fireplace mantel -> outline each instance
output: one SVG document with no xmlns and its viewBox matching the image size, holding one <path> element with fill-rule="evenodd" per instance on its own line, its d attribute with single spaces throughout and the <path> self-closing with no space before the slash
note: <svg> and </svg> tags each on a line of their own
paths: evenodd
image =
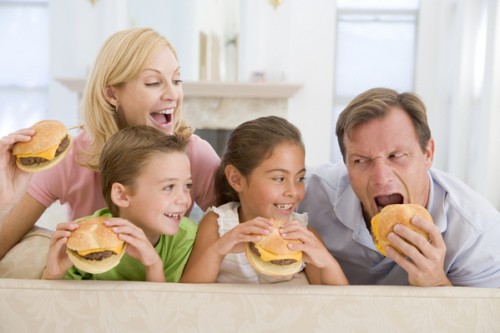
<svg viewBox="0 0 500 333">
<path fill-rule="evenodd" d="M 214 82 L 192 81 L 192 82 L 183 82 L 184 95 L 188 97 L 211 97 L 234 98 L 255 98 L 270 99 L 283 98 L 287 99 L 294 95 L 302 86 L 298 84 L 286 83 L 248 82 Z"/>
<path fill-rule="evenodd" d="M 217 129 L 232 129 L 244 121 L 267 115 L 273 115 L 287 117 L 288 105 L 288 99 L 294 95 L 302 86 L 296 83 L 266 82 L 219 82 L 197 81 L 183 81 L 184 96 L 183 107 L 183 116 L 187 123 L 196 128 Z M 79 78 L 57 78 L 58 81 L 70 90 L 81 96 L 85 86 L 85 79 Z"/>
</svg>

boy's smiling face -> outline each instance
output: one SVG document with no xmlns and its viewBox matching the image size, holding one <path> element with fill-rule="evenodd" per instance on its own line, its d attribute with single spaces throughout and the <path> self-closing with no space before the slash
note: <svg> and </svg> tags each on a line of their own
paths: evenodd
<svg viewBox="0 0 500 333">
<path fill-rule="evenodd" d="M 185 153 L 179 152 L 170 153 L 158 153 L 150 157 L 134 184 L 126 187 L 126 193 L 128 200 L 128 207 L 120 207 L 120 217 L 127 219 L 142 229 L 154 245 L 161 234 L 172 235 L 177 233 L 181 219 L 192 204 L 190 190 L 192 183 L 189 158 Z"/>
</svg>

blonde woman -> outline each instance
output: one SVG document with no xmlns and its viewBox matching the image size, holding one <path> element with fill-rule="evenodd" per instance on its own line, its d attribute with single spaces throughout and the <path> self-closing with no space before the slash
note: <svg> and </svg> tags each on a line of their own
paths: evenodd
<svg viewBox="0 0 500 333">
<path fill-rule="evenodd" d="M 181 115 L 183 95 L 180 67 L 174 48 L 165 38 L 150 28 L 135 28 L 118 32 L 108 38 L 100 50 L 84 92 L 82 107 L 84 123 L 83 129 L 76 137 L 72 150 L 60 164 L 50 170 L 34 175 L 26 193 L 8 217 L 2 222 L 0 230 L 0 258 L 28 232 L 47 208 L 57 200 L 68 207 L 68 221 L 91 214 L 106 205 L 100 190 L 99 159 L 102 148 L 108 139 L 121 128 L 137 125 L 147 125 L 158 129 L 167 134 L 178 133 L 188 140 L 186 150 L 190 160 L 193 185 L 191 193 L 192 200 L 203 210 L 214 204 L 213 176 L 221 160 L 210 144 L 193 133 L 192 129 L 183 122 Z M 127 147 L 123 147 L 123 154 L 127 154 Z"/>
</svg>

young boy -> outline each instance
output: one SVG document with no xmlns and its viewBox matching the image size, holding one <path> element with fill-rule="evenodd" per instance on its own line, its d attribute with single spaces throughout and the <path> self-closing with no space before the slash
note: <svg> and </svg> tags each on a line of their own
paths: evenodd
<svg viewBox="0 0 500 333">
<path fill-rule="evenodd" d="M 156 281 L 178 282 L 191 251 L 196 233 L 197 225 L 183 216 L 191 205 L 190 190 L 192 185 L 189 159 L 185 151 L 186 140 L 178 135 L 167 135 L 149 126 L 135 126 L 123 129 L 111 137 L 103 148 L 99 164 L 102 190 L 108 207 L 98 211 L 92 216 L 102 216 L 111 217 L 104 223 L 109 227 L 127 244 L 126 253 L 115 268 L 100 274 L 92 274 L 78 270 L 71 262 L 66 252 L 66 243 L 72 231 L 78 228 L 77 222 L 60 223 L 53 234 L 46 265 L 42 278 L 47 279 L 82 279 Z"/>
</svg>

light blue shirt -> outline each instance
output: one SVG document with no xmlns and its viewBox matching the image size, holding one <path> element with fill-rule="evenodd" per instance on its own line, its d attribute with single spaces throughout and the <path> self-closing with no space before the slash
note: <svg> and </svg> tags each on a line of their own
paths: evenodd
<svg viewBox="0 0 500 333">
<path fill-rule="evenodd" d="M 379 254 L 375 248 L 372 238 L 363 218 L 361 204 L 350 184 L 346 168 L 343 163 L 332 164 L 330 163 L 308 170 L 306 177 L 306 194 L 298 210 L 309 214 L 309 224 L 319 232 L 331 254 L 337 259 L 351 284 L 378 285 L 408 285 L 408 274 L 391 259 Z M 433 169 L 428 173 L 431 180 L 428 209 L 441 232 L 447 249 L 444 265 L 444 270 L 453 286 L 500 287 L 500 213 L 484 198 L 457 179 L 440 171 Z"/>
</svg>

